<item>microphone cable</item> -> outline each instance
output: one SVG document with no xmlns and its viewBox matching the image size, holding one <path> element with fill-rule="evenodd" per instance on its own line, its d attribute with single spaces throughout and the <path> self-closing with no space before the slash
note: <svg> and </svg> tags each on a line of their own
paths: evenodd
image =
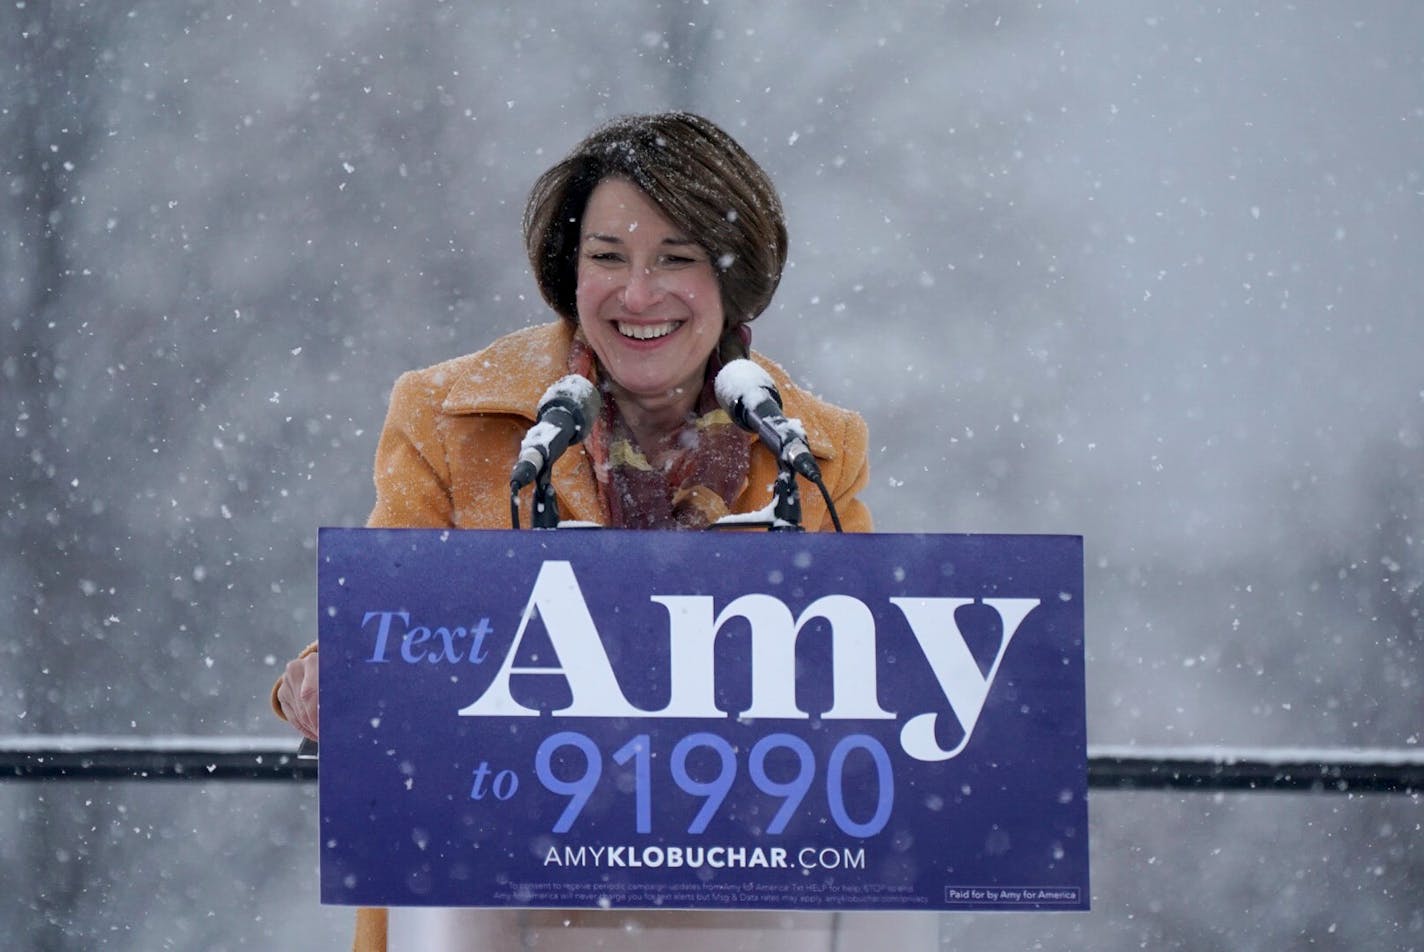
<svg viewBox="0 0 1424 952">
<path fill-rule="evenodd" d="M 826 506 L 834 527 L 835 532 L 839 533 L 843 533 L 843 529 L 834 503 L 822 479 L 818 475 L 813 481 L 821 494 Z"/>
</svg>

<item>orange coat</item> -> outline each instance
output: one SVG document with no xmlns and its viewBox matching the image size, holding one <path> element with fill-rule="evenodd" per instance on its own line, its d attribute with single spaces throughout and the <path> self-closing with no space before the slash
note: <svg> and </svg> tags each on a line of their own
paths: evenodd
<svg viewBox="0 0 1424 952">
<path fill-rule="evenodd" d="M 367 526 L 395 528 L 510 528 L 508 481 L 524 434 L 535 421 L 534 411 L 549 386 L 568 373 L 568 355 L 574 326 L 564 320 L 511 333 L 481 351 L 402 375 L 395 384 L 376 455 L 374 479 L 378 496 Z M 871 531 L 870 513 L 856 495 L 868 482 L 867 427 L 861 416 L 821 401 L 793 383 L 779 366 L 759 355 L 752 356 L 772 377 L 782 397 L 787 418 L 800 418 L 845 532 Z M 556 461 L 551 476 L 562 519 L 608 524 L 590 458 L 581 444 Z M 731 511 L 752 512 L 770 504 L 778 467 L 772 455 L 753 435 L 747 434 L 750 461 L 747 480 Z M 359 908 L 353 952 L 386 952 L 387 914 L 385 909 Z M 819 490 L 801 483 L 802 523 L 809 530 L 830 531 L 833 527 Z M 520 512 L 530 513 L 530 490 L 524 490 Z"/>
<path fill-rule="evenodd" d="M 514 332 L 481 351 L 400 376 L 394 388 L 375 460 L 376 503 L 367 525 L 398 528 L 510 528 L 508 481 L 524 434 L 535 421 L 534 411 L 549 385 L 568 374 L 568 354 L 574 326 L 564 321 Z M 867 427 L 860 416 L 822 401 L 793 384 L 781 368 L 757 354 L 752 356 L 772 377 L 783 398 L 786 417 L 800 418 L 845 531 L 870 531 L 870 512 L 855 496 L 868 482 Z M 551 477 L 563 519 L 604 524 L 608 522 L 588 453 L 582 445 L 571 448 L 554 466 Z M 770 503 L 778 467 L 771 453 L 751 434 L 746 434 L 750 455 L 749 476 L 731 511 L 757 511 Z M 809 530 L 827 531 L 833 527 L 818 489 L 801 483 L 802 523 Z M 520 512 L 529 513 L 530 490 L 525 489 Z"/>
</svg>

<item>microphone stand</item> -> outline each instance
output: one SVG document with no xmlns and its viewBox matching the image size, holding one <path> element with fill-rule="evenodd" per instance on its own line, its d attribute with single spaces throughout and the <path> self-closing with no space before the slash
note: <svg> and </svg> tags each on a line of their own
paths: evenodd
<svg viewBox="0 0 1424 952">
<path fill-rule="evenodd" d="M 779 473 L 774 483 L 775 504 L 773 510 L 773 521 L 768 530 L 803 532 L 800 496 L 796 478 L 796 472 L 786 460 L 778 460 Z"/>
<path fill-rule="evenodd" d="M 550 482 L 549 466 L 537 475 L 532 488 L 531 504 L 533 509 L 530 520 L 530 527 L 536 529 L 558 529 L 560 520 L 555 491 Z M 515 530 L 520 529 L 518 488 L 516 483 L 512 483 L 510 495 L 511 528 Z"/>
<path fill-rule="evenodd" d="M 558 529 L 560 520 L 555 491 L 550 481 L 550 472 L 553 466 L 546 466 L 536 478 L 533 490 L 532 501 L 533 511 L 531 517 L 531 527 L 537 529 Z"/>
</svg>

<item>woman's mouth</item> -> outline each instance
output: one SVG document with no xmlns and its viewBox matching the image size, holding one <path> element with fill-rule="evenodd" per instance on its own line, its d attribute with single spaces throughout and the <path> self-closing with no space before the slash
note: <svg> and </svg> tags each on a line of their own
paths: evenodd
<svg viewBox="0 0 1424 952">
<path fill-rule="evenodd" d="M 656 324 L 636 324 L 624 322 L 615 322 L 619 334 L 624 337 L 641 341 L 652 340 L 666 336 L 682 325 L 683 321 L 670 321 Z"/>
</svg>

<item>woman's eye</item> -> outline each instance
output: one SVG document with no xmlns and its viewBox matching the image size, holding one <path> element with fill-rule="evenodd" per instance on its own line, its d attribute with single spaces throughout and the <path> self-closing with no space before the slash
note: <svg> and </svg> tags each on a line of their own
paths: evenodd
<svg viewBox="0 0 1424 952">
<path fill-rule="evenodd" d="M 621 261 L 621 255 L 615 252 L 607 251 L 589 252 L 588 257 L 592 260 L 600 262 L 614 262 Z"/>
<path fill-rule="evenodd" d="M 664 263 L 673 266 L 680 266 L 695 263 L 697 259 L 688 256 L 672 255 L 664 256 Z"/>
</svg>

